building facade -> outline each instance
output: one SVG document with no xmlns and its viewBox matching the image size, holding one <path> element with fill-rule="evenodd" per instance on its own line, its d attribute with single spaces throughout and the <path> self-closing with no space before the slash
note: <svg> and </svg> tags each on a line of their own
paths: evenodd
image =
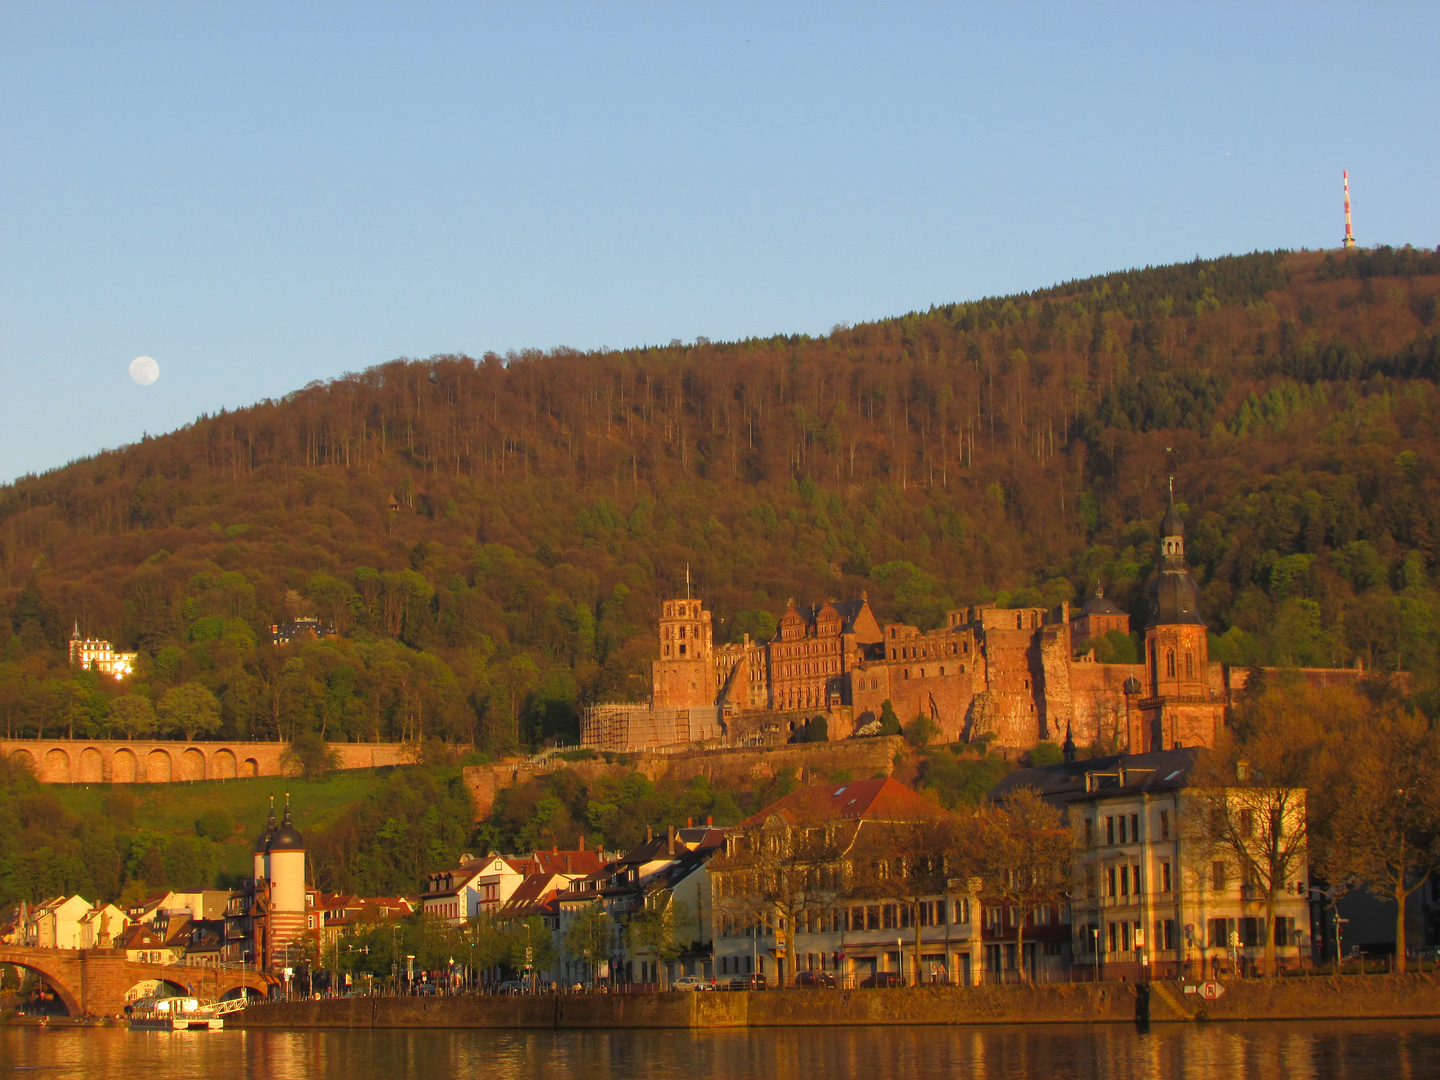
<svg viewBox="0 0 1440 1080">
<path fill-rule="evenodd" d="M 903 724 L 922 716 L 932 720 L 944 741 L 985 740 L 1018 750 L 1065 739 L 1137 753 L 1214 744 L 1236 691 L 1243 689 L 1249 671 L 1211 662 L 1197 584 L 1185 566 L 1184 527 L 1171 493 L 1160 531 L 1157 569 L 1148 589 L 1151 614 L 1144 628 L 1144 659 L 1138 663 L 1097 663 L 1092 643 L 1107 633 L 1130 633 L 1130 616 L 1098 593 L 1072 618 L 1070 607 L 1004 609 L 987 604 L 952 610 L 935 630 L 877 620 L 866 598 L 801 607 L 789 602 L 772 641 L 715 644 L 711 615 L 697 598 L 666 600 L 661 607 L 650 704 L 600 705 L 588 709 L 582 723 L 582 744 L 611 752 L 693 744 L 736 745 L 785 740 L 805 716 L 824 714 L 830 739 L 849 737 L 877 720 L 888 701 Z M 1357 669 L 1307 670 L 1306 675 L 1326 681 L 1356 680 L 1363 674 Z"/>
</svg>

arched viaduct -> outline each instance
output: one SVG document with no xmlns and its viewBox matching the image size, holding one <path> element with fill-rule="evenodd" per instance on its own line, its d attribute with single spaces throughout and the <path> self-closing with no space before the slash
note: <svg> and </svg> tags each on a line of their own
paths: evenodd
<svg viewBox="0 0 1440 1080">
<path fill-rule="evenodd" d="M 71 1016 L 120 1016 L 127 1002 L 126 993 L 140 983 L 152 980 L 169 984 L 173 992 L 218 999 L 247 987 L 264 998 L 276 981 L 272 977 L 239 968 L 136 963 L 128 960 L 124 950 L 97 949 L 75 950 L 0 946 L 0 965 L 13 965 L 33 971 L 57 994 Z"/>
<path fill-rule="evenodd" d="M 0 740 L 0 754 L 29 769 L 40 781 L 48 783 L 149 783 L 283 775 L 282 756 L 288 744 L 279 742 L 247 742 L 92 740 Z M 414 760 L 414 746 L 397 743 L 330 743 L 343 770 L 409 763 Z"/>
</svg>

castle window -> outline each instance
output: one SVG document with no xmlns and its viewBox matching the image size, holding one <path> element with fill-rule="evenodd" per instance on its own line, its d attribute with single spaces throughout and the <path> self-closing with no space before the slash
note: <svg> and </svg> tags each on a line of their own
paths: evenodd
<svg viewBox="0 0 1440 1080">
<path fill-rule="evenodd" d="M 963 674 L 966 672 L 966 668 L 964 664 L 960 664 L 960 673 Z"/>
<path fill-rule="evenodd" d="M 671 646 L 667 645 L 664 648 L 664 653 L 668 658 L 671 654 Z"/>
<path fill-rule="evenodd" d="M 968 654 L 970 650 L 970 645 L 968 639 L 962 643 L 964 653 Z"/>
<path fill-rule="evenodd" d="M 909 669 L 904 669 L 903 674 L 903 678 L 908 680 L 910 677 L 910 673 Z"/>
<path fill-rule="evenodd" d="M 1192 653 L 1187 652 L 1185 659 L 1186 675 L 1188 677 L 1193 678 L 1194 674 L 1194 658 Z"/>
<path fill-rule="evenodd" d="M 1168 678 L 1176 676 L 1176 665 L 1174 652 L 1167 649 L 1166 658 L 1166 670 Z"/>
<path fill-rule="evenodd" d="M 871 678 L 871 689 L 878 689 L 878 678 Z"/>
<path fill-rule="evenodd" d="M 1017 613 L 1016 620 L 1016 628 L 1018 629 L 1023 628 L 1023 614 Z"/>
<path fill-rule="evenodd" d="M 686 655 L 686 644 L 679 644 L 679 655 L 683 656 Z"/>
</svg>

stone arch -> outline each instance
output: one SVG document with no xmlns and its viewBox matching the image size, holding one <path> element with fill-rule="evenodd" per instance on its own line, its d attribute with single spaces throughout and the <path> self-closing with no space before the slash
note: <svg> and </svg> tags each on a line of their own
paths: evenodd
<svg viewBox="0 0 1440 1080">
<path fill-rule="evenodd" d="M 232 779 L 237 777 L 237 763 L 234 753 L 228 749 L 222 749 L 213 754 L 210 771 L 213 778 L 220 779 Z"/>
<path fill-rule="evenodd" d="M 169 782 L 173 779 L 172 761 L 168 752 L 158 748 L 150 751 L 145 761 L 145 780 L 152 783 L 161 782 Z"/>
<path fill-rule="evenodd" d="M 28 750 L 22 748 L 14 751 L 10 754 L 10 759 L 13 763 L 29 772 L 33 775 L 38 775 L 36 764 L 34 757 Z"/>
<path fill-rule="evenodd" d="M 70 1017 L 79 1017 L 82 1011 L 78 1002 L 70 989 L 60 977 L 45 966 L 32 960 L 18 951 L 12 952 L 0 950 L 0 964 L 24 968 L 36 974 L 56 995 Z"/>
<path fill-rule="evenodd" d="M 70 759 L 67 753 L 59 748 L 52 748 L 45 755 L 41 778 L 42 782 L 53 783 L 69 783 L 71 779 L 70 764 Z"/>
<path fill-rule="evenodd" d="M 249 777 L 258 777 L 260 774 L 260 768 L 257 758 L 246 758 L 243 764 L 243 771 L 242 775 Z"/>
<path fill-rule="evenodd" d="M 261 991 L 250 985 L 241 984 L 231 986 L 216 998 L 221 1001 L 239 999 L 243 998 L 248 1001 L 261 1001 L 265 999 L 265 995 Z"/>
<path fill-rule="evenodd" d="M 76 779 L 83 783 L 96 783 L 103 782 L 103 759 L 99 750 L 93 746 L 84 748 L 80 754 Z"/>
<path fill-rule="evenodd" d="M 191 747 L 182 752 L 180 759 L 180 779 L 190 781 L 206 779 L 205 761 L 203 752 L 197 748 Z"/>
<path fill-rule="evenodd" d="M 111 765 L 111 779 L 113 783 L 135 783 L 138 778 L 138 764 L 135 753 L 128 748 L 122 747 L 113 754 Z"/>
</svg>

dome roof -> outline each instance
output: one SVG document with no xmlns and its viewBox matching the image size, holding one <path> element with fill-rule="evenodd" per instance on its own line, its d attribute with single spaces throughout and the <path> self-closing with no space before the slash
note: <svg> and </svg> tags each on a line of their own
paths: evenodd
<svg viewBox="0 0 1440 1080">
<path fill-rule="evenodd" d="M 276 819 L 274 813 L 272 796 L 271 807 L 266 826 L 256 840 L 252 848 L 252 854 L 264 854 L 269 848 L 273 836 L 277 828 Z"/>
<path fill-rule="evenodd" d="M 286 850 L 304 851 L 304 842 L 302 836 L 292 823 L 288 799 L 283 818 L 278 829 L 270 841 L 268 850 L 272 852 Z"/>
<path fill-rule="evenodd" d="M 1083 607 L 1080 612 L 1081 617 L 1096 615 L 1124 616 L 1126 613 L 1114 603 L 1103 596 L 1103 589 L 1097 587 L 1094 595 Z"/>
<path fill-rule="evenodd" d="M 1147 626 L 1188 624 L 1202 626 L 1206 625 L 1200 613 L 1198 585 L 1186 569 L 1182 568 L 1178 570 L 1163 569 L 1152 579 L 1148 591 L 1152 614 Z"/>
</svg>

